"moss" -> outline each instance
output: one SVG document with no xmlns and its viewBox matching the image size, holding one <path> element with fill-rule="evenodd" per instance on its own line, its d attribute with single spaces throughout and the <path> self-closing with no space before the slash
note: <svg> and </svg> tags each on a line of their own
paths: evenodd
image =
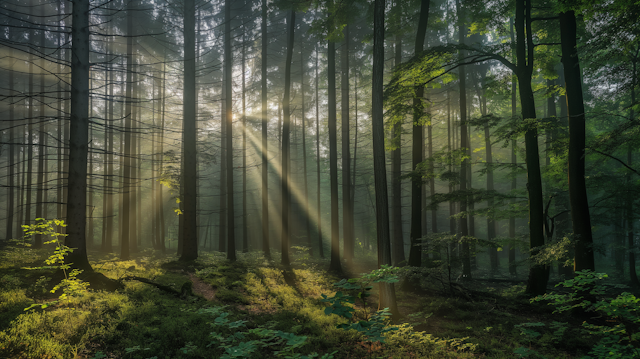
<svg viewBox="0 0 640 359">
<path fill-rule="evenodd" d="M 216 293 L 215 298 L 222 302 L 227 303 L 245 304 L 249 304 L 249 301 L 245 297 L 245 296 L 237 291 L 232 290 L 224 288 L 219 288 Z"/>
</svg>

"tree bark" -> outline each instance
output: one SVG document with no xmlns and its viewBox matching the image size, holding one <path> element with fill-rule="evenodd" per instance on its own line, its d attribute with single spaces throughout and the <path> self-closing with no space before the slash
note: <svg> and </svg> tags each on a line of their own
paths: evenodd
<svg viewBox="0 0 640 359">
<path fill-rule="evenodd" d="M 183 243 L 180 261 L 188 261 L 195 260 L 198 256 L 197 224 L 196 222 L 197 208 L 196 195 L 197 180 L 196 172 L 197 164 L 196 159 L 197 155 L 196 142 L 197 138 L 196 105 L 196 64 L 195 41 L 195 0 L 185 0 L 184 5 L 184 76 L 183 105 L 183 127 L 182 140 L 184 148 L 184 157 L 182 169 L 182 182 L 184 190 L 183 207 Z"/>
<path fill-rule="evenodd" d="M 227 170 L 226 174 L 227 190 L 227 260 L 236 261 L 235 228 L 234 193 L 233 168 L 233 143 L 232 84 L 232 67 L 231 32 L 231 0 L 225 0 L 225 22 L 224 61 L 225 71 L 224 75 L 225 79 L 225 109 L 227 129 L 226 134 L 226 160 Z"/>
<path fill-rule="evenodd" d="M 342 268 L 340 260 L 339 235 L 339 219 L 338 196 L 337 152 L 337 135 L 336 102 L 336 90 L 335 77 L 336 73 L 335 64 L 335 43 L 329 40 L 328 47 L 328 116 L 329 138 L 330 176 L 331 204 L 331 248 L 330 265 L 329 270 L 335 272 L 342 272 Z"/>
<path fill-rule="evenodd" d="M 411 182 L 412 194 L 410 240 L 410 250 L 408 264 L 414 267 L 420 267 L 422 263 L 422 248 L 421 244 L 422 236 L 422 191 L 423 187 L 421 179 L 416 175 Z M 418 165 L 423 161 L 422 150 L 424 146 L 423 125 L 424 127 L 424 106 L 422 102 L 424 95 L 424 87 L 419 85 L 416 89 L 416 94 L 413 100 L 412 152 L 412 170 L 417 171 Z M 430 0 L 421 0 L 420 16 L 415 43 L 415 55 L 417 56 L 423 51 L 429 14 Z"/>
<path fill-rule="evenodd" d="M 350 140 L 349 129 L 349 25 L 345 25 L 344 34 L 345 39 L 341 53 L 341 116 L 342 138 L 342 193 L 343 215 L 343 230 L 344 260 L 347 265 L 351 265 L 353 261 L 355 245 L 353 217 L 353 210 L 351 202 L 351 176 L 350 153 L 349 144 Z"/>
<path fill-rule="evenodd" d="M 89 22 L 89 2 L 79 1 L 73 4 L 72 15 L 72 29 L 71 88 L 70 126 L 69 149 L 68 195 L 67 202 L 67 236 L 64 243 L 75 250 L 67 255 L 66 262 L 70 264 L 75 268 L 86 271 L 93 271 L 87 257 L 86 238 L 86 206 L 88 135 L 89 125 L 89 59 L 90 45 Z"/>
<path fill-rule="evenodd" d="M 562 56 L 561 60 L 563 64 L 566 83 L 566 92 L 569 121 L 569 131 L 568 178 L 572 220 L 575 239 L 575 257 L 574 270 L 595 270 L 592 235 L 588 201 L 585 180 L 585 115 L 582 91 L 582 83 L 576 44 L 576 19 L 573 10 L 559 14 L 560 21 Z"/>
<path fill-rule="evenodd" d="M 290 266 L 289 248 L 290 244 L 290 227 L 289 227 L 291 199 L 289 184 L 290 176 L 290 128 L 291 118 L 290 101 L 291 71 L 294 40 L 295 18 L 295 10 L 290 10 L 289 18 L 287 22 L 287 49 L 285 67 L 285 84 L 283 102 L 283 119 L 281 177 L 282 203 L 282 215 L 281 264 L 284 266 Z"/>
<path fill-rule="evenodd" d="M 320 128 L 319 105 L 318 87 L 319 77 L 318 73 L 319 69 L 318 62 L 318 46 L 316 43 L 315 70 L 315 95 L 316 129 L 316 155 L 317 177 L 317 221 L 319 256 L 324 259 L 324 253 L 322 231 L 321 202 L 321 194 L 320 149 L 320 137 L 319 133 Z"/>
<path fill-rule="evenodd" d="M 267 0 L 262 0 L 261 11 L 261 25 L 262 37 L 261 60 L 261 102 L 262 142 L 261 146 L 262 170 L 262 248 L 264 256 L 270 259 L 269 230 L 268 186 L 268 153 L 267 130 L 268 119 L 267 118 L 267 48 L 268 42 L 267 35 Z"/>
<path fill-rule="evenodd" d="M 375 0 L 374 9 L 373 57 L 372 90 L 372 124 L 374 167 L 375 195 L 376 201 L 376 221 L 378 256 L 378 267 L 385 265 L 391 265 L 391 250 L 389 226 L 389 222 L 385 152 L 384 145 L 383 91 L 384 51 L 384 16 L 385 0 Z M 395 294 L 394 285 L 389 283 L 380 283 L 380 292 L 379 309 L 388 308 L 396 318 L 399 314 Z"/>
<path fill-rule="evenodd" d="M 402 141 L 402 123 L 398 121 L 393 126 L 393 133 L 394 141 L 397 145 L 391 154 L 392 158 L 392 202 L 391 206 L 392 210 L 393 236 L 392 244 L 393 264 L 396 266 L 402 266 L 406 265 L 402 221 L 402 194 L 401 183 Z M 402 39 L 398 33 L 395 37 L 395 66 L 399 66 L 402 61 Z"/>
<path fill-rule="evenodd" d="M 463 198 L 459 203 L 460 207 L 460 213 L 464 214 L 460 221 L 460 234 L 462 238 L 462 250 L 461 257 L 463 266 L 462 275 L 464 279 L 471 279 L 471 258 L 469 242 L 466 238 L 469 234 L 466 214 L 468 198 L 465 194 Z M 459 67 L 459 90 L 460 124 L 460 147 L 466 151 L 468 147 L 467 118 L 466 77 L 466 71 L 464 66 Z M 458 14 L 458 24 L 459 44 L 464 46 L 464 40 L 466 36 L 466 29 L 463 22 L 464 16 L 460 5 L 460 1 L 456 0 L 456 10 Z M 460 169 L 460 192 L 464 194 L 467 190 L 467 179 L 468 159 L 465 158 L 462 162 Z M 464 51 L 459 50 L 459 60 L 462 62 L 464 58 Z"/>
</svg>

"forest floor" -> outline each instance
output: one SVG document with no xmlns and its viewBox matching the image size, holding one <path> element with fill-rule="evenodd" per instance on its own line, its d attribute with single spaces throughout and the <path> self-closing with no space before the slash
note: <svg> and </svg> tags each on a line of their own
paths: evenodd
<svg viewBox="0 0 640 359">
<path fill-rule="evenodd" d="M 558 334 L 554 323 L 565 322 L 579 326 L 580 320 L 564 315 L 554 314 L 552 307 L 542 303 L 532 303 L 523 295 L 525 283 L 481 275 L 471 281 L 450 283 L 433 274 L 423 276 L 422 289 L 419 293 L 396 289 L 400 314 L 393 324 L 395 329 L 384 334 L 384 342 L 369 340 L 363 331 L 338 329 L 337 325 L 348 321 L 335 315 L 326 315 L 322 295 L 333 296 L 337 288 L 332 285 L 343 278 L 354 278 L 375 268 L 374 258 L 363 260 L 346 274 L 338 276 L 327 273 L 328 261 L 310 258 L 306 252 L 294 253 L 292 267 L 285 268 L 257 253 L 239 254 L 239 260 L 233 263 L 226 261 L 222 253 L 202 253 L 197 261 L 186 263 L 176 262 L 175 257 L 147 251 L 138 254 L 133 261 L 120 261 L 114 256 L 89 256 L 94 270 L 122 281 L 123 288 L 114 292 L 69 290 L 70 297 L 60 299 L 60 292 L 51 294 L 53 272 L 49 269 L 24 269 L 40 266 L 51 251 L 6 247 L 0 254 L 0 358 L 322 358 L 514 358 L 526 356 L 533 358 L 578 358 L 587 353 L 592 345 L 586 337 Z M 372 313 L 376 311 L 377 295 L 374 288 L 367 307 L 356 307 L 358 313 Z M 25 311 L 33 303 L 52 305 Z M 538 334 L 523 335 L 524 331 L 536 329 Z M 538 323 L 528 328 L 525 323 Z"/>
</svg>

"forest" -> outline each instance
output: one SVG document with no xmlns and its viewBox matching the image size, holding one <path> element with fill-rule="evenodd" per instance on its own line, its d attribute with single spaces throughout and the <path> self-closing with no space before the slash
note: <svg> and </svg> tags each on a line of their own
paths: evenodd
<svg viewBox="0 0 640 359">
<path fill-rule="evenodd" d="M 636 97 L 640 79 L 640 1 L 631 0 L 5 0 L 0 2 L 0 358 L 640 358 L 640 285 L 636 264 L 640 211 L 640 100 Z"/>
</svg>

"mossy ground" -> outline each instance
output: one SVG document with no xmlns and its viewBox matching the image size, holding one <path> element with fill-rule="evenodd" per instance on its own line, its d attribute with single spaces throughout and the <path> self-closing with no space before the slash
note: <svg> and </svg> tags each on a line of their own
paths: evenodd
<svg viewBox="0 0 640 359">
<path fill-rule="evenodd" d="M 246 328 L 269 328 L 308 337 L 306 344 L 297 351 L 302 354 L 335 352 L 334 358 L 514 358 L 513 350 L 520 346 L 531 347 L 552 358 L 573 358 L 584 352 L 588 345 L 579 337 L 559 344 L 544 336 L 534 343 L 521 336 L 515 325 L 531 321 L 551 322 L 558 319 L 544 306 L 531 304 L 520 294 L 523 288 L 510 286 L 495 289 L 485 296 L 474 290 L 474 295 L 443 294 L 433 288 L 420 295 L 397 290 L 401 314 L 400 329 L 388 337 L 386 344 L 368 343 L 356 332 L 337 329 L 338 317 L 325 315 L 320 295 L 336 292 L 330 285 L 340 279 L 326 273 L 327 262 L 300 257 L 288 269 L 256 253 L 240 254 L 238 262 L 230 263 L 219 253 L 202 253 L 197 261 L 186 263 L 149 251 L 141 253 L 132 261 L 120 261 L 114 256 L 91 256 L 93 268 L 114 279 L 130 276 L 143 277 L 180 291 L 185 282 L 193 281 L 194 295 L 180 297 L 139 281 L 124 281 L 124 289 L 114 292 L 93 291 L 62 304 L 43 309 L 24 311 L 31 303 L 53 300 L 56 296 L 48 293 L 50 273 L 46 270 L 26 270 L 25 266 L 39 266 L 48 255 L 48 250 L 6 249 L 0 253 L 0 358 L 219 358 L 224 351 L 211 343 L 212 319 L 200 309 L 222 306 L 236 320 L 246 321 Z M 274 351 L 264 350 L 253 354 L 252 358 L 274 358 Z M 352 269 L 353 274 L 373 269 L 375 263 L 361 263 L 361 267 Z M 463 344 L 475 344 L 473 350 Z"/>
</svg>

